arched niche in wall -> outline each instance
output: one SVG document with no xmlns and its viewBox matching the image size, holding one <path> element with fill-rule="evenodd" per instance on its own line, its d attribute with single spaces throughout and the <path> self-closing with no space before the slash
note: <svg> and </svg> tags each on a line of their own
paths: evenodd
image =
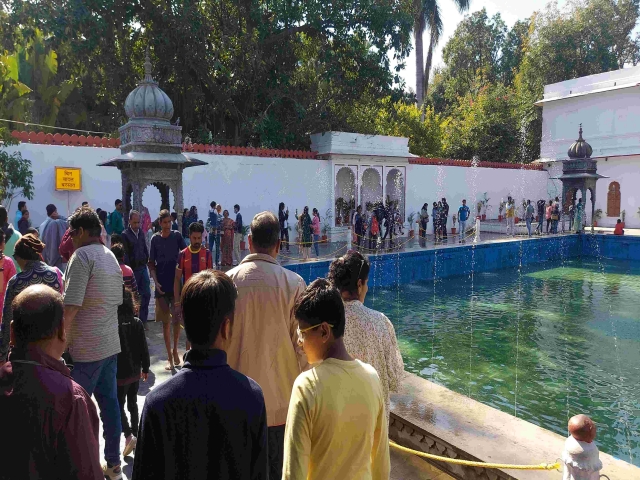
<svg viewBox="0 0 640 480">
<path fill-rule="evenodd" d="M 619 217 L 621 209 L 621 200 L 620 183 L 614 181 L 609 184 L 609 187 L 607 197 L 607 217 Z"/>
<path fill-rule="evenodd" d="M 355 208 L 356 188 L 357 167 L 343 166 L 336 171 L 334 187 L 335 202 L 334 209 L 334 221 L 336 226 L 350 224 L 351 210 Z"/>
<path fill-rule="evenodd" d="M 394 167 L 389 169 L 385 169 L 386 173 L 385 193 L 386 193 L 385 203 L 389 202 L 397 202 L 397 207 L 403 219 L 405 216 L 405 182 L 404 167 Z"/>
<path fill-rule="evenodd" d="M 382 171 L 381 167 L 375 167 L 366 167 L 362 173 L 360 193 L 360 203 L 363 207 L 363 211 L 367 209 L 367 204 L 374 204 L 383 200 Z"/>
</svg>

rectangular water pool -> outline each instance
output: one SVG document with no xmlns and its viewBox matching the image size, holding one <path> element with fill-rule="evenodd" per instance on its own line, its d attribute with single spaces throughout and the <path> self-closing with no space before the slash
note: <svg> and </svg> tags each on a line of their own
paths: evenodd
<svg viewBox="0 0 640 480">
<path fill-rule="evenodd" d="M 640 304 L 640 262 L 587 258 L 582 260 L 561 260 L 512 268 L 387 287 L 371 287 L 365 304 L 385 313 L 394 324 L 407 370 L 491 406 L 566 436 L 568 418 L 579 413 L 589 414 L 598 424 L 597 444 L 601 450 L 640 466 Z"/>
</svg>

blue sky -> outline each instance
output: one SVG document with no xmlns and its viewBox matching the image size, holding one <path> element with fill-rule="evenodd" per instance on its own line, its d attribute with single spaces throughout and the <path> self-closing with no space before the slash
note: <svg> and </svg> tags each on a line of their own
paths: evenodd
<svg viewBox="0 0 640 480">
<path fill-rule="evenodd" d="M 535 11 L 543 10 L 550 0 L 471 0 L 470 13 L 486 8 L 490 17 L 499 12 L 507 25 L 511 27 L 517 20 L 527 18 Z M 434 67 L 442 63 L 442 49 L 455 30 L 459 22 L 463 19 L 464 15 L 459 13 L 452 0 L 439 0 L 442 11 L 444 22 L 443 35 L 434 55 Z M 406 83 L 406 87 L 415 92 L 415 51 L 414 48 L 405 63 L 406 67 L 400 74 Z M 424 37 L 425 53 L 425 61 L 429 42 L 429 34 L 427 30 Z M 567 0 L 558 0 L 560 6 L 565 4 Z"/>
</svg>

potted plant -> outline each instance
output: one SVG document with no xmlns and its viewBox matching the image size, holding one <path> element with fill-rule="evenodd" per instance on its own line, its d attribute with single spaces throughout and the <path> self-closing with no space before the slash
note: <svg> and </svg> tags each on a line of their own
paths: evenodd
<svg viewBox="0 0 640 480">
<path fill-rule="evenodd" d="M 322 228 L 322 242 L 326 242 L 328 238 L 328 231 L 330 227 L 331 223 L 330 224 L 332 217 L 332 211 L 331 209 L 327 209 L 325 213 L 324 220 Z"/>
<path fill-rule="evenodd" d="M 414 221 L 416 217 L 417 213 L 418 212 L 412 212 L 408 215 L 407 220 L 409 224 L 409 233 L 408 231 L 409 238 L 413 238 L 415 232 L 413 228 Z"/>
<path fill-rule="evenodd" d="M 346 201 L 344 202 L 343 221 L 343 225 L 350 225 L 353 212 L 355 212 L 355 199 L 353 196 L 348 202 Z"/>
<path fill-rule="evenodd" d="M 602 217 L 603 212 L 602 209 L 596 209 L 593 216 L 593 225 L 594 227 L 597 226 L 597 223 Z"/>
<path fill-rule="evenodd" d="M 456 226 L 457 222 L 457 216 L 455 213 L 452 217 L 452 221 L 451 234 L 454 235 L 456 234 L 457 230 Z"/>
<path fill-rule="evenodd" d="M 242 250 L 246 250 L 246 246 L 245 237 L 249 234 L 250 230 L 250 226 L 248 225 L 244 225 L 241 230 L 242 235 L 242 239 L 240 243 L 240 249 Z"/>
<path fill-rule="evenodd" d="M 499 214 L 498 218 L 500 223 L 503 219 L 503 212 L 504 212 L 506 207 L 506 203 L 505 201 L 501 201 L 499 205 Z"/>
<path fill-rule="evenodd" d="M 488 203 L 490 199 L 487 196 L 487 192 L 483 193 L 483 197 L 480 201 L 481 205 L 482 203 L 483 212 L 481 216 L 481 220 L 484 221 L 486 220 L 488 207 Z M 480 214 L 480 211 L 477 213 Z"/>
</svg>

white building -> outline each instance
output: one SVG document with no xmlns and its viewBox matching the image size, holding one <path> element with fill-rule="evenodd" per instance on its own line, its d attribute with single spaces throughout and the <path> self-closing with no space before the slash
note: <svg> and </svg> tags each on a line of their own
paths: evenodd
<svg viewBox="0 0 640 480">
<path fill-rule="evenodd" d="M 546 165 L 552 177 L 558 176 L 562 171 L 561 160 L 567 159 L 567 149 L 577 138 L 580 123 L 584 131 L 583 136 L 593 149 L 592 158 L 597 159 L 598 173 L 610 178 L 599 180 L 597 184 L 596 209 L 602 210 L 602 217 L 597 223 L 601 226 L 613 226 L 624 214 L 627 227 L 640 228 L 640 191 L 636 190 L 640 184 L 640 66 L 621 70 L 583 77 L 545 86 L 543 99 L 535 104 L 543 108 L 543 120 L 540 162 Z"/>
</svg>

